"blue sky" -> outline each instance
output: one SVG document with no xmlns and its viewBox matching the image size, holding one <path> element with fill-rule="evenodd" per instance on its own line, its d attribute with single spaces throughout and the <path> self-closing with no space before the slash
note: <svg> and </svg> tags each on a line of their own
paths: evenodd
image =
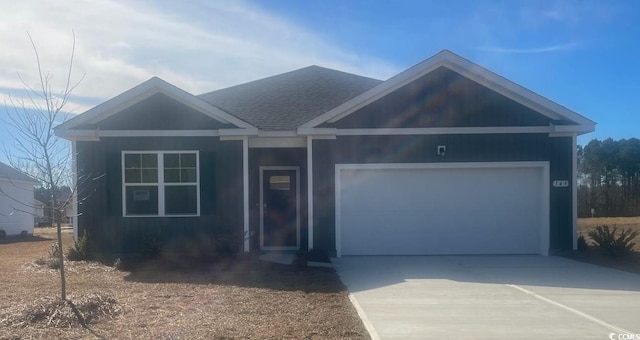
<svg viewBox="0 0 640 340">
<path fill-rule="evenodd" d="M 74 79 L 86 75 L 68 109 L 79 113 L 155 75 L 196 94 L 315 64 L 381 79 L 385 79 L 425 59 L 443 49 L 448 49 L 597 122 L 597 132 L 580 137 L 582 145 L 592 139 L 640 137 L 640 69 L 640 2 L 636 1 L 402 1 L 337 1 L 323 0 L 290 1 L 280 0 L 258 1 L 51 1 L 7 1 L 0 16 L 0 45 L 6 47 L 0 55 L 0 104 L 24 95 L 17 73 L 29 84 L 36 84 L 35 61 L 26 32 L 30 33 L 38 47 L 44 69 L 61 85 L 71 45 L 71 31 L 76 33 L 76 59 Z M 12 142 L 2 132 L 0 140 L 5 145 Z"/>
</svg>

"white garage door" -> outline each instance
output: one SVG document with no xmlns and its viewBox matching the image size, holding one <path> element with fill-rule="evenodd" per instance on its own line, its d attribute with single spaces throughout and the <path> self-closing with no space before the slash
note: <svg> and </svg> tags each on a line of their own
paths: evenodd
<svg viewBox="0 0 640 340">
<path fill-rule="evenodd" d="M 548 254 L 548 162 L 518 162 L 511 163 L 387 164 L 336 165 L 336 244 L 340 255 L 421 255 L 456 254 Z"/>
</svg>

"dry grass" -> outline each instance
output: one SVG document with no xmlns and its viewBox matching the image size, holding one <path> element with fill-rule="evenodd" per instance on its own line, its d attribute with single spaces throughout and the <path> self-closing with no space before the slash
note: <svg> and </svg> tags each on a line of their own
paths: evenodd
<svg viewBox="0 0 640 340">
<path fill-rule="evenodd" d="M 588 231 L 594 230 L 597 226 L 606 225 L 610 227 L 616 226 L 620 229 L 631 229 L 640 232 L 640 216 L 638 217 L 607 217 L 585 218 L 578 219 L 578 232 L 584 236 L 589 243 Z M 633 240 L 637 243 L 634 248 L 635 252 L 640 252 L 640 235 Z"/>
<path fill-rule="evenodd" d="M 634 252 L 628 256 L 620 258 L 612 258 L 606 256 L 594 246 L 587 233 L 601 225 L 607 225 L 611 227 L 616 226 L 620 229 L 632 229 L 640 232 L 640 217 L 609 217 L 605 218 L 584 218 L 578 219 L 578 232 L 584 236 L 589 245 L 585 251 L 579 252 L 572 252 L 566 256 L 578 260 L 594 264 L 640 274 L 640 235 L 634 239 L 636 244 L 634 248 Z"/>
<path fill-rule="evenodd" d="M 289 267 L 265 266 L 247 259 L 216 266 L 210 264 L 188 265 L 175 259 L 168 266 L 166 262 L 150 262 L 136 264 L 126 271 L 117 271 L 110 267 L 90 262 L 68 262 L 67 278 L 72 300 L 80 308 L 85 301 L 93 309 L 101 310 L 107 317 L 96 316 L 90 326 L 97 335 L 111 339 L 206 339 L 239 338 L 251 339 L 348 338 L 369 338 L 335 273 L 326 269 L 294 269 Z M 45 256 L 56 234 L 38 229 L 34 238 L 22 238 L 17 242 L 0 244 L 0 319 L 15 321 L 23 313 L 30 314 L 29 306 L 41 306 L 45 309 L 58 307 L 46 304 L 59 294 L 59 272 L 33 263 L 37 258 Z M 95 338 L 94 334 L 74 324 L 57 327 L 46 322 L 38 322 L 9 326 L 5 322 L 0 328 L 0 339 L 29 338 Z M 64 236 L 65 250 L 71 243 L 71 235 L 67 231 Z M 101 299 L 98 304 L 114 310 L 106 310 L 94 306 L 96 295 Z"/>
</svg>

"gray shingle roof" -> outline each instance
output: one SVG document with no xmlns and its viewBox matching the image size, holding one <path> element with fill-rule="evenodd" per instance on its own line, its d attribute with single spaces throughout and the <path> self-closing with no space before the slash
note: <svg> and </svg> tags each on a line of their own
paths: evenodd
<svg viewBox="0 0 640 340">
<path fill-rule="evenodd" d="M 0 180 L 11 180 L 26 181 L 31 182 L 38 183 L 36 180 L 22 173 L 10 166 L 0 162 Z"/>
<path fill-rule="evenodd" d="M 263 130 L 294 130 L 302 124 L 322 114 L 381 83 L 381 81 L 374 79 L 316 66 L 310 66 L 301 69 L 235 86 L 199 95 L 201 99 Z"/>
</svg>

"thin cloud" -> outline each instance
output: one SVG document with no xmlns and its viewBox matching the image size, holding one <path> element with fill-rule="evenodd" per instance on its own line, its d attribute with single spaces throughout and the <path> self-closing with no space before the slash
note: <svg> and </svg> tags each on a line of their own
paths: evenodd
<svg viewBox="0 0 640 340">
<path fill-rule="evenodd" d="M 516 48 L 494 47 L 476 47 L 476 49 L 481 51 L 488 52 L 498 53 L 515 54 L 529 54 L 544 53 L 564 51 L 570 51 L 574 49 L 580 45 L 577 43 L 568 43 L 566 44 L 554 45 L 538 47 L 524 48 Z"/>
<path fill-rule="evenodd" d="M 43 99 L 39 98 L 8 94 L 0 92 L 0 122 L 2 122 L 2 115 L 7 113 L 7 111 L 12 112 L 15 110 L 21 111 L 26 110 L 46 110 L 46 103 Z M 91 105 L 87 105 L 77 101 L 72 100 L 67 102 L 65 108 L 65 112 L 72 114 L 79 114 L 91 108 Z"/>
<path fill-rule="evenodd" d="M 85 79 L 75 91 L 75 95 L 94 99 L 94 104 L 114 96 L 153 76 L 158 76 L 190 92 L 197 94 L 314 64 L 384 79 L 398 71 L 396 66 L 377 58 L 359 54 L 339 47 L 324 37 L 249 4 L 240 1 L 190 2 L 185 5 L 169 2 L 157 7 L 154 2 L 136 1 L 119 2 L 110 0 L 94 1 L 47 1 L 26 0 L 12 2 L 0 14 L 0 45 L 13 47 L 0 55 L 0 63 L 5 71 L 0 73 L 0 92 L 7 96 L 7 92 L 1 88 L 20 90 L 16 72 L 31 85 L 37 83 L 34 55 L 25 32 L 30 32 L 37 46 L 44 70 L 57 77 L 54 81 L 63 82 L 71 46 L 71 30 L 77 36 L 74 75 L 77 79 L 86 73 Z"/>
</svg>

